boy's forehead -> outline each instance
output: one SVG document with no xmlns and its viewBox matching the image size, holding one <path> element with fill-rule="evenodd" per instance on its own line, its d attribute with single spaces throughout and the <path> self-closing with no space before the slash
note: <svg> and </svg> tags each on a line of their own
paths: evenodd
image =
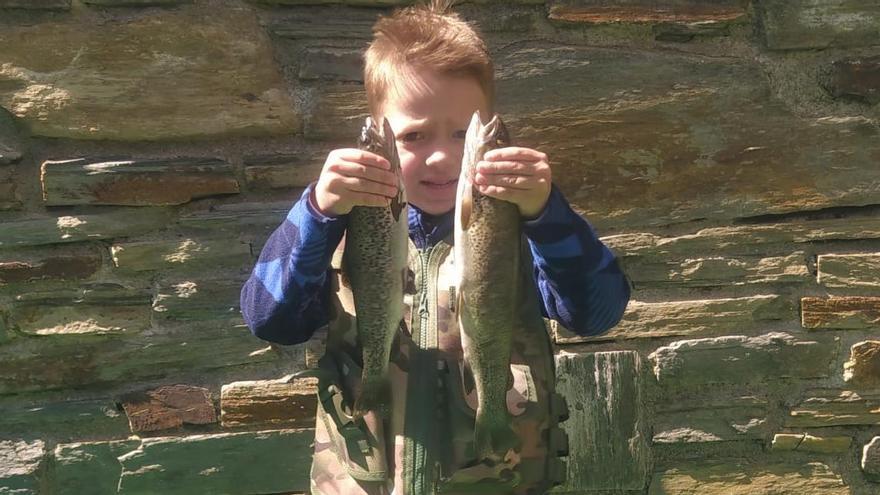
<svg viewBox="0 0 880 495">
<path fill-rule="evenodd" d="M 411 77 L 396 78 L 395 84 L 389 88 L 379 111 L 380 115 L 403 114 L 413 119 L 425 119 L 438 113 L 463 113 L 469 118 L 474 110 L 488 111 L 488 103 L 482 88 L 475 79 L 464 76 L 453 76 L 433 74 L 417 74 L 411 73 Z"/>
</svg>

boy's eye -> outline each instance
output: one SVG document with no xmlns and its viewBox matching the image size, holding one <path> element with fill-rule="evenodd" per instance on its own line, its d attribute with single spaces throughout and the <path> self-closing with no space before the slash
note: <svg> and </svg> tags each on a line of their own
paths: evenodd
<svg viewBox="0 0 880 495">
<path fill-rule="evenodd" d="M 466 137 L 466 130 L 462 129 L 458 130 L 453 133 L 453 138 L 458 139 L 465 139 Z"/>
<path fill-rule="evenodd" d="M 400 137 L 400 140 L 404 142 L 412 142 L 417 141 L 423 138 L 423 133 L 415 131 L 413 132 L 409 132 Z"/>
</svg>

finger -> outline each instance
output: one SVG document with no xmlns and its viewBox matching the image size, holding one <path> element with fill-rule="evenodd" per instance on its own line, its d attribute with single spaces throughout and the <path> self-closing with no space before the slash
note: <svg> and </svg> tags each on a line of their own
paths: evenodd
<svg viewBox="0 0 880 495">
<path fill-rule="evenodd" d="M 515 174 L 528 175 L 534 173 L 534 164 L 530 163 L 525 163 L 517 161 L 480 161 L 477 165 L 477 173 L 488 175 L 491 174 L 504 174 L 508 175 Z"/>
<path fill-rule="evenodd" d="M 499 148 L 489 151 L 484 155 L 483 159 L 487 161 L 540 161 L 549 162 L 547 155 L 539 151 L 530 148 L 516 147 L 507 147 L 503 148 Z"/>
<path fill-rule="evenodd" d="M 478 189 L 481 193 L 491 197 L 504 200 L 515 203 L 521 192 L 521 191 L 502 186 L 486 185 L 478 185 Z"/>
<path fill-rule="evenodd" d="M 391 199 L 385 196 L 366 193 L 352 192 L 350 198 L 351 204 L 355 206 L 363 206 L 380 207 L 389 206 L 391 202 Z"/>
<path fill-rule="evenodd" d="M 503 175 L 510 176 L 519 175 L 540 183 L 550 182 L 551 178 L 551 170 L 548 164 L 544 162 L 527 163 L 519 162 L 484 162 L 480 161 L 477 166 L 477 173 L 490 176 L 493 175 Z"/>
<path fill-rule="evenodd" d="M 337 150 L 339 154 L 338 157 L 343 161 L 358 163 L 371 167 L 388 170 L 391 168 L 390 162 L 383 156 L 364 150 L 352 148 L 347 148 L 345 149 Z"/>
<path fill-rule="evenodd" d="M 343 177 L 352 178 L 358 178 L 367 180 L 378 183 L 396 187 L 398 183 L 397 176 L 389 171 L 355 162 L 342 161 L 335 164 L 334 171 Z"/>
<path fill-rule="evenodd" d="M 538 185 L 538 181 L 533 176 L 515 175 L 487 175 L 477 174 L 475 177 L 475 182 L 480 185 L 491 186 L 497 186 L 515 189 L 524 190 L 531 189 Z"/>
<path fill-rule="evenodd" d="M 386 197 L 390 198 L 397 195 L 397 187 L 358 178 L 346 177 L 341 179 L 347 190 L 353 193 L 364 193 Z"/>
</svg>

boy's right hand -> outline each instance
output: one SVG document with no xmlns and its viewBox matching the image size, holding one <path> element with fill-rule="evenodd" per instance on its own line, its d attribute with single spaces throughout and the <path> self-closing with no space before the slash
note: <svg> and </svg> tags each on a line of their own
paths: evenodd
<svg viewBox="0 0 880 495">
<path fill-rule="evenodd" d="M 371 152 L 357 149 L 339 149 L 329 152 L 315 188 L 315 204 L 322 213 L 328 216 L 336 216 L 348 214 L 354 206 L 387 206 L 398 191 L 398 179 L 390 170 L 390 164 L 387 159 Z"/>
</svg>

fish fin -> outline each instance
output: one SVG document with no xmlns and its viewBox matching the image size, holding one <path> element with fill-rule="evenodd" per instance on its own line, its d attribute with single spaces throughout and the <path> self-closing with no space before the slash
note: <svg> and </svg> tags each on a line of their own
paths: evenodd
<svg viewBox="0 0 880 495">
<path fill-rule="evenodd" d="M 507 126 L 503 122 L 500 117 L 496 115 L 497 121 L 497 127 L 494 138 L 495 142 L 494 148 L 503 148 L 507 147 L 511 145 L 511 140 L 509 131 Z"/>
<path fill-rule="evenodd" d="M 379 414 L 381 418 L 386 418 L 390 415 L 391 393 L 391 387 L 388 378 L 378 377 L 377 378 L 365 379 L 362 384 L 360 395 L 356 400 L 352 412 L 352 417 L 356 418 L 360 418 L 370 411 L 374 411 Z"/>
<path fill-rule="evenodd" d="M 480 131 L 483 127 L 479 110 L 476 110 L 467 129 L 464 147 L 464 151 L 459 180 L 459 187 L 456 198 L 457 206 L 458 224 L 462 230 L 468 230 L 473 214 L 475 192 L 473 182 L 475 172 L 476 162 L 479 158 L 475 154 L 481 148 L 480 137 Z"/>
<path fill-rule="evenodd" d="M 509 417 L 506 408 L 498 411 L 502 414 L 489 414 L 480 407 L 476 414 L 474 432 L 474 443 L 475 453 L 478 460 L 503 461 L 507 455 L 508 451 L 517 449 L 520 445 L 520 439 L 510 425 Z"/>
<path fill-rule="evenodd" d="M 460 203 L 458 211 L 459 216 L 458 220 L 462 230 L 467 230 L 469 227 L 473 210 L 473 186 L 468 177 L 464 177 L 465 182 L 461 189 L 461 196 L 458 200 Z"/>
<path fill-rule="evenodd" d="M 395 221 L 400 221 L 401 214 L 407 203 L 403 182 L 399 156 L 396 144 L 396 138 L 388 120 L 383 117 L 382 128 L 383 139 L 387 157 L 391 165 L 391 172 L 398 178 L 398 190 L 397 195 L 393 197 L 390 205 Z"/>
<path fill-rule="evenodd" d="M 398 190 L 398 195 L 393 198 L 392 199 L 390 207 L 392 211 L 393 216 L 396 222 L 401 221 L 401 214 L 404 209 L 407 205 L 406 201 L 402 193 L 402 183 Z"/>
<path fill-rule="evenodd" d="M 398 191 L 398 195 L 392 198 L 390 207 L 395 221 L 398 222 L 401 220 L 401 214 L 407 204 L 402 194 L 402 185 L 400 185 Z"/>
</svg>

